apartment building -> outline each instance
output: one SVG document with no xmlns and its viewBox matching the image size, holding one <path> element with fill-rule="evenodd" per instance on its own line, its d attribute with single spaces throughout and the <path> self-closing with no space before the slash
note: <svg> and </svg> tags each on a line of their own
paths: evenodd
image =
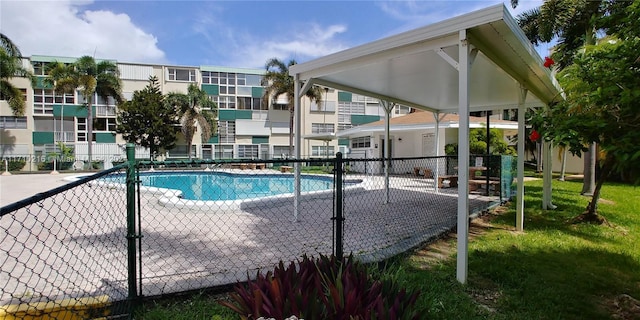
<svg viewBox="0 0 640 320">
<path fill-rule="evenodd" d="M 192 156 L 205 159 L 237 158 L 269 159 L 289 156 L 289 114 L 286 97 L 278 97 L 269 105 L 264 105 L 262 98 L 265 88 L 260 85 L 264 69 L 235 68 L 211 66 L 185 66 L 114 62 L 118 65 L 122 82 L 124 99 L 131 99 L 134 91 L 144 89 L 150 76 L 158 77 L 162 93 L 179 92 L 186 93 L 189 84 L 195 83 L 206 92 L 219 108 L 218 131 L 209 141 L 202 141 L 197 133 L 193 141 Z M 86 161 L 88 143 L 85 102 L 81 94 L 60 94 L 44 84 L 46 65 L 52 62 L 73 63 L 77 58 L 70 57 L 32 56 L 23 60 L 25 67 L 30 68 L 38 78 L 34 86 L 25 78 L 12 78 L 12 82 L 24 92 L 26 104 L 25 116 L 17 117 L 13 115 L 6 101 L 0 101 L 0 156 L 4 158 L 23 157 L 29 161 L 24 170 L 35 170 L 34 163 L 46 161 L 47 155 L 60 151 L 60 145 L 71 148 L 75 161 Z M 349 144 L 349 139 L 314 139 L 318 135 L 334 134 L 338 131 L 382 119 L 385 113 L 376 99 L 331 89 L 323 90 L 323 102 L 319 105 L 306 99 L 302 100 L 302 129 L 304 140 L 301 152 L 304 157 L 317 157 L 332 156 L 338 151 L 347 152 Z M 116 126 L 117 106 L 112 99 L 104 100 L 95 95 L 94 99 L 93 154 L 93 160 L 102 161 L 105 169 L 111 166 L 111 162 L 123 158 L 125 141 L 115 131 Z M 162 156 L 166 158 L 186 158 L 188 149 L 183 138 L 179 137 L 176 147 Z M 391 116 L 403 115 L 410 112 L 410 108 L 397 105 Z M 139 147 L 136 152 L 137 158 L 149 158 L 149 151 Z"/>
</svg>

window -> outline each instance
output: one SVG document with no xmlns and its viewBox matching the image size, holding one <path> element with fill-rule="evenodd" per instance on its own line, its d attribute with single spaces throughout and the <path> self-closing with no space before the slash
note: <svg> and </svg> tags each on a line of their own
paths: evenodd
<svg viewBox="0 0 640 320">
<path fill-rule="evenodd" d="M 169 157 L 178 158 L 187 158 L 189 157 L 189 153 L 188 146 L 186 145 L 176 145 L 173 149 L 169 150 L 168 151 Z M 192 144 L 191 151 L 191 155 L 192 157 L 196 157 L 196 147 Z"/>
<path fill-rule="evenodd" d="M 315 112 L 320 112 L 335 113 L 335 108 L 336 102 L 334 101 L 322 101 L 320 105 L 314 102 L 311 103 L 310 111 Z"/>
<path fill-rule="evenodd" d="M 371 137 L 369 136 L 365 136 L 367 137 L 360 137 L 351 139 L 351 146 L 353 149 L 360 148 L 370 148 L 371 146 Z"/>
<path fill-rule="evenodd" d="M 171 81 L 184 81 L 195 82 L 196 80 L 196 71 L 193 69 L 186 69 L 168 68 L 168 79 Z"/>
<path fill-rule="evenodd" d="M 312 133 L 316 134 L 329 133 L 333 133 L 334 131 L 334 124 L 332 123 L 312 123 Z"/>
<path fill-rule="evenodd" d="M 211 99 L 214 103 L 215 102 L 219 109 L 236 109 L 236 99 L 235 97 L 227 96 L 212 96 Z"/>
<path fill-rule="evenodd" d="M 289 155 L 289 146 L 274 146 L 273 149 L 273 158 L 287 158 Z"/>
<path fill-rule="evenodd" d="M 218 72 L 203 71 L 201 72 L 202 76 L 202 80 L 203 84 L 218 84 Z"/>
<path fill-rule="evenodd" d="M 320 156 L 324 157 L 329 156 L 333 156 L 335 155 L 334 146 L 312 146 L 312 156 L 316 156 L 316 157 Z"/>
<path fill-rule="evenodd" d="M 53 114 L 53 104 L 75 104 L 74 94 L 58 94 L 60 93 L 54 95 L 54 91 L 50 89 L 34 89 L 33 101 L 33 114 Z"/>
<path fill-rule="evenodd" d="M 258 75 L 248 74 L 246 76 L 246 85 L 249 86 L 262 86 L 262 76 Z"/>
<path fill-rule="evenodd" d="M 365 115 L 365 102 L 344 102 L 342 101 L 338 103 L 338 127 L 343 129 L 352 127 L 351 122 L 351 115 L 355 114 L 360 115 Z"/>
<path fill-rule="evenodd" d="M 93 123 L 93 130 L 96 131 L 115 131 L 116 129 L 116 119 L 114 118 L 94 118 Z"/>
<path fill-rule="evenodd" d="M 214 147 L 215 151 L 215 155 L 217 159 L 232 159 L 234 158 L 233 145 L 215 145 Z"/>
<path fill-rule="evenodd" d="M 235 143 L 235 121 L 219 121 L 218 124 L 219 139 L 220 143 Z"/>
<path fill-rule="evenodd" d="M 253 159 L 258 158 L 258 154 L 259 146 L 257 145 L 238 145 L 238 157 L 241 158 L 248 158 Z"/>
<path fill-rule="evenodd" d="M 411 111 L 411 107 L 404 106 L 400 105 L 396 105 L 394 108 L 394 114 L 401 115 L 409 114 Z"/>
<path fill-rule="evenodd" d="M 258 98 L 242 97 L 238 97 L 237 100 L 237 107 L 238 109 L 249 110 L 267 110 L 262 108 L 262 99 Z"/>
<path fill-rule="evenodd" d="M 27 117 L 4 116 L 0 116 L 0 128 L 3 129 L 27 129 Z"/>
<path fill-rule="evenodd" d="M 273 106 L 273 110 L 283 110 L 288 111 L 289 109 L 289 108 L 288 104 L 282 104 L 274 103 Z"/>
</svg>

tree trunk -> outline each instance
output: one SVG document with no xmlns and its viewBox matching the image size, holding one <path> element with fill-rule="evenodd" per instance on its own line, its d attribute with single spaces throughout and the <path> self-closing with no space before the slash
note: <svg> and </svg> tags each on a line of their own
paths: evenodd
<svg viewBox="0 0 640 320">
<path fill-rule="evenodd" d="M 597 150 L 596 149 L 596 144 L 592 143 L 589 147 L 589 151 L 584 153 L 584 166 L 583 170 L 584 177 L 583 184 L 583 188 L 581 192 L 582 195 L 590 196 L 594 194 L 595 190 L 595 184 L 596 176 L 595 171 Z"/>
<path fill-rule="evenodd" d="M 597 205 L 600 198 L 601 189 L 604 182 L 608 177 L 615 161 L 609 156 L 607 156 L 597 180 L 591 200 L 587 206 L 585 211 L 582 215 L 584 216 L 584 220 L 587 221 L 602 223 L 605 222 L 603 218 L 599 217 L 597 210 Z"/>
<path fill-rule="evenodd" d="M 88 156 L 88 170 L 93 170 L 92 159 L 92 155 L 93 133 L 93 118 L 92 105 L 93 95 L 84 99 L 88 102 L 87 111 L 87 138 L 88 144 L 87 148 Z"/>
<path fill-rule="evenodd" d="M 294 131 L 293 133 L 294 127 L 294 109 L 291 107 L 289 108 L 290 112 L 290 124 L 289 139 L 289 155 L 290 157 L 293 156 L 293 141 Z M 300 146 L 297 147 L 300 148 Z"/>
<path fill-rule="evenodd" d="M 565 181 L 566 162 L 567 151 L 567 147 L 565 146 L 563 147 L 562 148 L 562 155 L 561 153 L 562 158 L 561 167 L 561 174 L 559 180 L 561 181 Z"/>
</svg>

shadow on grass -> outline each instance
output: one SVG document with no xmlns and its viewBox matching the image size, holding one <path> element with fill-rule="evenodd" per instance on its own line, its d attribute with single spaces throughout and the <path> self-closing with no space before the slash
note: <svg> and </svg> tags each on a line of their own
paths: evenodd
<svg viewBox="0 0 640 320">
<path fill-rule="evenodd" d="M 566 319 L 597 319 L 610 317 L 610 311 L 605 307 L 616 295 L 629 294 L 636 297 L 640 296 L 640 265 L 637 260 L 627 255 L 614 253 L 599 249 L 554 248 L 526 250 L 514 246 L 503 250 L 474 251 L 469 254 L 470 287 L 478 286 L 482 287 L 489 283 L 493 283 L 499 292 L 496 306 L 500 314 L 507 318 Z"/>
</svg>

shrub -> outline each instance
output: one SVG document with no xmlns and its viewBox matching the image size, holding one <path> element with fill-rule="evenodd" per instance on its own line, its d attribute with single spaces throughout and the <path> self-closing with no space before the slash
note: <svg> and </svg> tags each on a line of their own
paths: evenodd
<svg viewBox="0 0 640 320">
<path fill-rule="evenodd" d="M 411 311 L 419 293 L 408 293 L 405 289 L 401 289 L 392 281 L 381 281 L 371 277 L 365 265 L 354 260 L 352 256 L 338 261 L 335 257 L 320 256 L 316 259 L 305 256 L 296 263 L 291 261 L 286 268 L 282 261 L 271 271 L 264 275 L 258 272 L 255 281 L 248 280 L 246 285 L 236 285 L 231 297 L 233 302 L 225 301 L 219 302 L 247 319 L 255 319 L 262 317 L 281 319 L 291 316 L 295 316 L 309 320 L 318 319 L 418 319 L 418 315 Z"/>
<path fill-rule="evenodd" d="M 5 168 L 5 164 L 3 160 L 1 163 L 2 168 L 1 172 L 7 170 L 12 172 L 15 171 L 19 171 L 23 169 L 26 164 L 26 160 L 8 160 L 7 163 L 8 168 Z"/>
</svg>

